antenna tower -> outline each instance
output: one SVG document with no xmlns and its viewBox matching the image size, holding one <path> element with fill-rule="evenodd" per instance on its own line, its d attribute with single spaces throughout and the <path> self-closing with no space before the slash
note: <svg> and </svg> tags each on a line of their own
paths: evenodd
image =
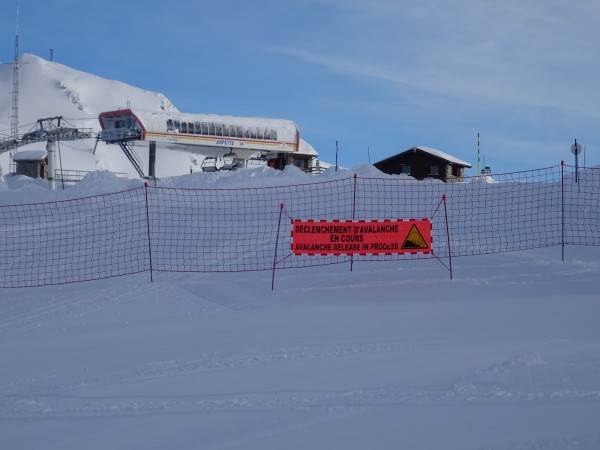
<svg viewBox="0 0 600 450">
<path fill-rule="evenodd" d="M 19 60 L 18 62 L 19 54 L 19 4 L 17 4 L 17 17 L 16 24 L 15 47 L 15 52 L 13 66 L 13 79 L 12 102 L 11 125 L 11 135 L 13 139 L 18 139 L 18 130 L 19 128 L 18 113 L 19 80 Z"/>
</svg>

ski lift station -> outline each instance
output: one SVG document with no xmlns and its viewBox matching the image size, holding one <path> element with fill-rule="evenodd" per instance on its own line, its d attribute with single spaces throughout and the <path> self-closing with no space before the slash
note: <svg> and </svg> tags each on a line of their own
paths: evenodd
<svg viewBox="0 0 600 450">
<path fill-rule="evenodd" d="M 318 155 L 312 146 L 301 139 L 297 124 L 291 120 L 198 114 L 155 112 L 130 109 L 120 109 L 100 113 L 99 119 L 102 130 L 99 135 L 99 139 L 107 143 L 118 144 L 127 156 L 141 176 L 145 176 L 134 152 L 134 146 L 148 145 L 150 150 L 149 177 L 154 177 L 154 160 L 156 147 L 189 152 L 206 156 L 201 167 L 203 171 L 229 170 L 266 165 L 280 170 L 287 165 L 294 165 L 308 172 L 319 171 Z"/>
</svg>

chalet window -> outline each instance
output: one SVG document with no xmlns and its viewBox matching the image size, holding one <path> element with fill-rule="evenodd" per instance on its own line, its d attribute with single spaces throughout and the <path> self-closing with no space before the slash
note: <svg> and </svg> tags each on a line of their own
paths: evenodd
<svg viewBox="0 0 600 450">
<path fill-rule="evenodd" d="M 429 175 L 434 176 L 439 176 L 439 165 L 431 165 L 429 171 Z"/>
<path fill-rule="evenodd" d="M 411 171 L 411 166 L 409 165 L 402 165 L 401 168 L 401 173 L 406 175 L 410 175 Z"/>
<path fill-rule="evenodd" d="M 168 119 L 167 122 L 167 131 L 172 133 L 174 128 L 172 119 Z"/>
</svg>

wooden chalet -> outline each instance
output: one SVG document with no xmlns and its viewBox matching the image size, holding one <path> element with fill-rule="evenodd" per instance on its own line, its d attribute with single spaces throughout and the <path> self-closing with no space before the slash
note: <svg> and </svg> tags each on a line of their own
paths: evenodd
<svg viewBox="0 0 600 450">
<path fill-rule="evenodd" d="M 411 176 L 419 180 L 430 178 L 437 179 L 447 182 L 462 182 L 465 176 L 464 172 L 466 168 L 472 168 L 471 164 L 441 151 L 431 148 L 423 146 L 417 146 L 375 163 L 374 166 L 381 171 L 387 174 L 403 174 Z"/>
</svg>

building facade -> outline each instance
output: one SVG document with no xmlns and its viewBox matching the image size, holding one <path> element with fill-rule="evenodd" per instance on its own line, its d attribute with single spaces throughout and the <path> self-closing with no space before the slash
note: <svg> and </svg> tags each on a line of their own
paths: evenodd
<svg viewBox="0 0 600 450">
<path fill-rule="evenodd" d="M 374 166 L 384 173 L 397 175 L 404 174 L 420 180 L 428 178 L 439 179 L 446 182 L 459 182 L 464 181 L 465 173 L 465 169 L 473 167 L 469 163 L 461 160 L 448 154 L 432 148 L 421 146 L 417 146 L 375 163 Z"/>
</svg>

